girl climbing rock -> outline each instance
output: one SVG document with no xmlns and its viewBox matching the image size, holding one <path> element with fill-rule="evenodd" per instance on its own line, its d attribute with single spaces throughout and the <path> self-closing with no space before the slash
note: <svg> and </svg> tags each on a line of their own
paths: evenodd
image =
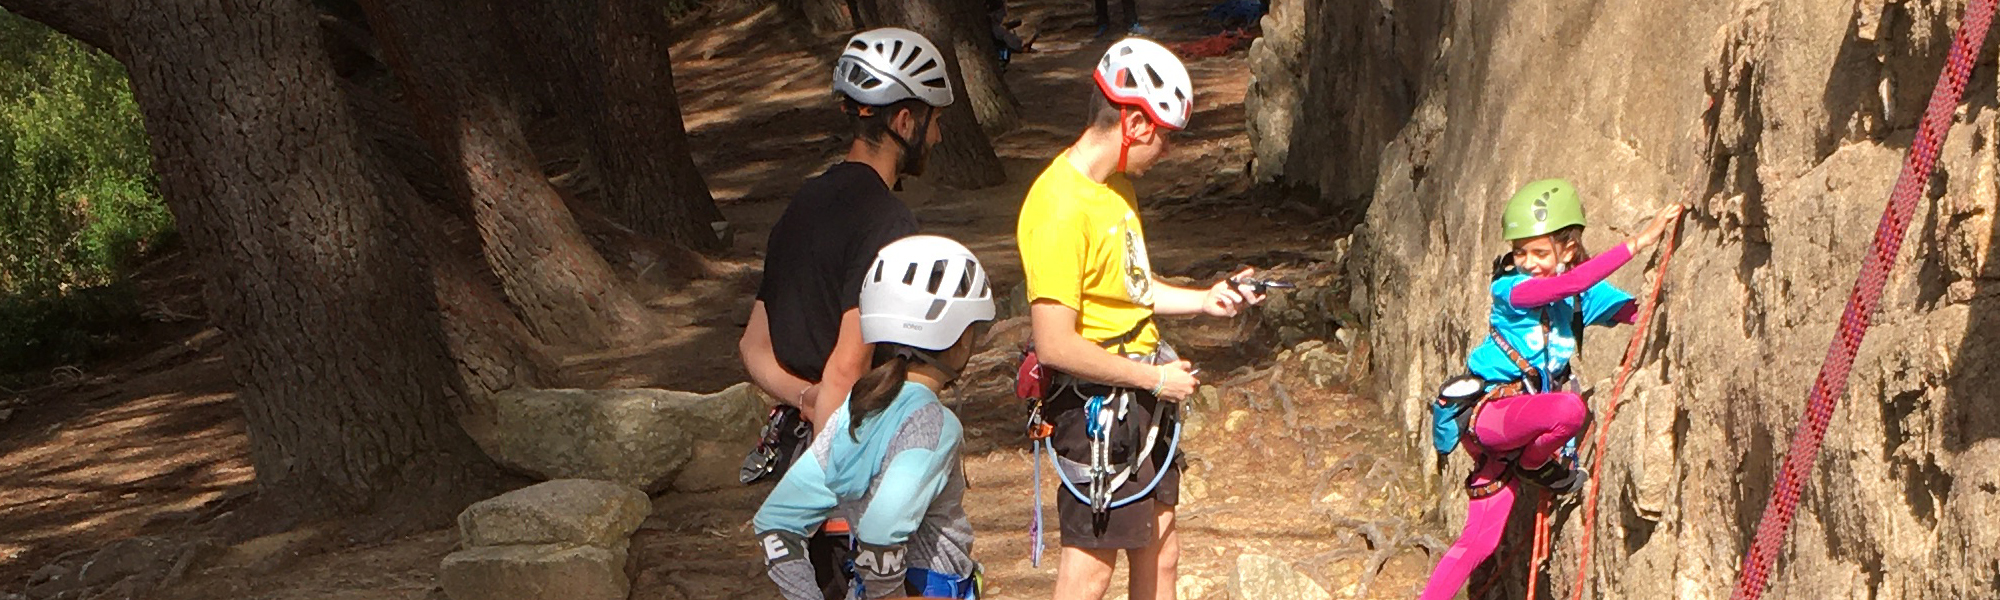
<svg viewBox="0 0 2000 600">
<path fill-rule="evenodd" d="M 1666 206 L 1641 234 L 1592 258 L 1580 245 L 1586 219 L 1575 186 L 1561 179 L 1530 182 L 1511 198 L 1503 215 L 1503 234 L 1513 248 L 1494 262 L 1490 335 L 1468 357 L 1469 376 L 1448 384 L 1433 414 L 1437 449 L 1447 453 L 1461 441 L 1476 462 L 1467 482 L 1469 501 L 1465 530 L 1436 566 L 1420 600 L 1444 600 L 1460 591 L 1472 570 L 1495 550 L 1514 501 L 1517 477 L 1561 494 L 1578 488 L 1583 475 L 1558 454 L 1584 426 L 1589 410 L 1570 382 L 1569 368 L 1583 326 L 1632 323 L 1638 314 L 1632 296 L 1603 281 L 1638 253 L 1649 251 L 1683 209 L 1678 205 Z"/>
</svg>

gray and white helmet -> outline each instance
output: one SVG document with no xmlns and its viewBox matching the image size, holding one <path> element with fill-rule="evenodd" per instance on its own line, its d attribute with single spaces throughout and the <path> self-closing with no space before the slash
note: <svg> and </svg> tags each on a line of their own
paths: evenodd
<svg viewBox="0 0 2000 600">
<path fill-rule="evenodd" d="M 834 90 L 864 105 L 883 106 L 907 99 L 919 99 L 931 106 L 941 108 L 953 104 L 954 98 L 944 57 L 931 42 L 918 33 L 906 29 L 887 27 L 857 33 L 849 40 L 835 66 L 833 82 Z"/>
</svg>

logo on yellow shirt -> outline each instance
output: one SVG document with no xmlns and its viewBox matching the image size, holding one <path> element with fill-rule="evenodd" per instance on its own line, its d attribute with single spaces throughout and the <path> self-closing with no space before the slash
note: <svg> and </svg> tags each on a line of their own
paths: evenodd
<svg viewBox="0 0 2000 600">
<path fill-rule="evenodd" d="M 1123 225 L 1126 267 L 1125 272 L 1125 287 L 1128 298 L 1132 303 L 1144 306 L 1152 305 L 1150 264 L 1144 240 L 1136 226 L 1136 215 L 1128 212 Z"/>
</svg>

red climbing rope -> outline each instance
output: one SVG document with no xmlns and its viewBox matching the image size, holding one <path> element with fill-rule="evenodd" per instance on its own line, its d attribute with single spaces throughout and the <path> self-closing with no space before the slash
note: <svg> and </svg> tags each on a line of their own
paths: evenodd
<svg viewBox="0 0 2000 600">
<path fill-rule="evenodd" d="M 1795 433 L 1732 596 L 1733 600 L 1755 600 L 1762 595 L 1778 551 L 1782 548 L 1805 482 L 1814 465 L 1826 429 L 1846 385 L 1850 367 L 1880 300 L 1880 295 L 1913 214 L 1927 184 L 1972 67 L 1986 35 L 1995 7 L 1995 0 L 1971 0 L 1953 44 L 1945 70 L 1941 74 L 1877 230 L 1869 256 L 1863 264 L 1820 373 L 1808 397 L 1804 420 Z"/>
<path fill-rule="evenodd" d="M 1598 437 L 1586 453 L 1594 449 L 1599 452 L 1590 459 L 1589 475 L 1586 481 L 1579 564 L 1571 598 L 1577 600 L 1583 599 L 1588 564 L 1591 554 L 1592 533 L 1598 511 L 1598 485 L 1602 463 L 1601 451 L 1607 442 L 1610 426 L 1616 416 L 1625 387 L 1642 352 L 1652 315 L 1655 311 L 1666 276 L 1666 269 L 1676 247 L 1681 220 L 1675 219 L 1664 236 L 1657 272 L 1642 310 L 1638 312 L 1638 320 L 1610 394 L 1601 424 L 1597 425 Z"/>
<path fill-rule="evenodd" d="M 1550 550 L 1550 534 L 1549 517 L 1552 506 L 1553 495 L 1546 489 L 1540 492 L 1534 528 L 1535 533 L 1529 567 L 1526 594 L 1527 600 L 1536 600 L 1538 583 L 1541 566 L 1545 564 Z"/>
</svg>

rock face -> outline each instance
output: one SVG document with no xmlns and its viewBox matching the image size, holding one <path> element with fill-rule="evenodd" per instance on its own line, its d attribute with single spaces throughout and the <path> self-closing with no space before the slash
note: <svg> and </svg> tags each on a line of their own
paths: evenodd
<svg viewBox="0 0 2000 600">
<path fill-rule="evenodd" d="M 631 590 L 625 567 L 630 537 L 652 511 L 648 497 L 637 489 L 606 481 L 560 480 L 539 484 L 476 503 L 461 513 L 458 519 L 463 549 L 444 557 L 439 575 L 446 595 L 455 600 L 623 600 Z"/>
<path fill-rule="evenodd" d="M 1423 77 L 1437 56 L 1446 14 L 1444 1 L 1394 1 L 1274 0 L 1262 28 L 1264 36 L 1254 43 L 1250 55 L 1253 80 L 1245 102 L 1256 179 L 1316 190 L 1321 209 L 1342 210 L 1364 206 L 1375 187 L 1377 156 L 1409 118 L 1417 103 Z"/>
<path fill-rule="evenodd" d="M 1646 361 L 1629 386 L 1603 458 L 1601 514 L 1596 531 L 1584 532 L 1575 514 L 1560 520 L 1548 573 L 1557 594 L 1569 595 L 1581 535 L 1595 536 L 1588 584 L 1598 597 L 1727 598 L 1784 454 L 1964 7 L 1964 2 L 1732 0 L 1705 3 L 1430 0 L 1345 3 L 1308 0 L 1307 16 L 1334 10 L 1384 11 L 1388 27 L 1359 22 L 1307 27 L 1314 60 L 1349 47 L 1431 46 L 1436 57 L 1418 77 L 1398 79 L 1409 53 L 1353 57 L 1357 103 L 1396 81 L 1418 82 L 1408 118 L 1376 120 L 1401 129 L 1376 158 L 1373 197 L 1350 258 L 1354 311 L 1366 325 L 1366 361 L 1387 412 L 1403 420 L 1413 456 L 1429 460 L 1425 398 L 1486 333 L 1488 262 L 1507 248 L 1498 235 L 1501 204 L 1522 183 L 1545 177 L 1568 177 L 1580 187 L 1591 224 L 1585 246 L 1600 251 L 1633 234 L 1664 204 L 1686 198 L 1694 205 L 1672 264 Z M 1996 96 L 1992 37 L 1955 122 L 1840 405 L 1767 596 L 1938 599 L 2000 596 L 2000 540 L 1986 524 L 2000 516 L 2000 411 L 1990 410 L 1991 390 L 1999 388 L 2000 264 L 1988 254 L 1996 237 Z M 1594 331 L 1578 368 L 1605 395 L 1631 328 Z M 1445 533 L 1458 531 L 1467 461 L 1456 454 L 1437 473 Z M 1371 170 L 1303 150 L 1314 136 L 1293 130 L 1292 173 Z M 1644 292 L 1649 255 L 1611 279 L 1629 292 Z M 1422 29 L 1394 25 L 1423 14 L 1440 15 L 1438 36 L 1412 40 Z M 1309 66 L 1307 107 L 1324 83 Z"/>
<path fill-rule="evenodd" d="M 1251 74 L 1250 90 L 1246 93 L 1244 102 L 1247 130 L 1253 146 L 1252 176 L 1257 183 L 1271 183 L 1282 176 L 1292 142 L 1291 135 L 1300 105 L 1304 83 L 1301 66 L 1305 57 L 1304 0 L 1275 0 L 1269 3 L 1269 10 L 1260 22 L 1261 36 L 1253 41 L 1248 53 Z"/>
<path fill-rule="evenodd" d="M 515 389 L 497 394 L 492 417 L 467 427 L 482 449 L 504 466 L 543 479 L 596 479 L 618 482 L 650 493 L 667 490 L 695 454 L 714 455 L 711 446 L 750 447 L 766 417 L 766 403 L 750 384 L 741 384 L 710 395 L 654 389 L 568 390 Z M 732 476 L 742 456 L 723 457 Z M 694 478 L 686 484 L 697 486 L 708 478 Z"/>
</svg>

